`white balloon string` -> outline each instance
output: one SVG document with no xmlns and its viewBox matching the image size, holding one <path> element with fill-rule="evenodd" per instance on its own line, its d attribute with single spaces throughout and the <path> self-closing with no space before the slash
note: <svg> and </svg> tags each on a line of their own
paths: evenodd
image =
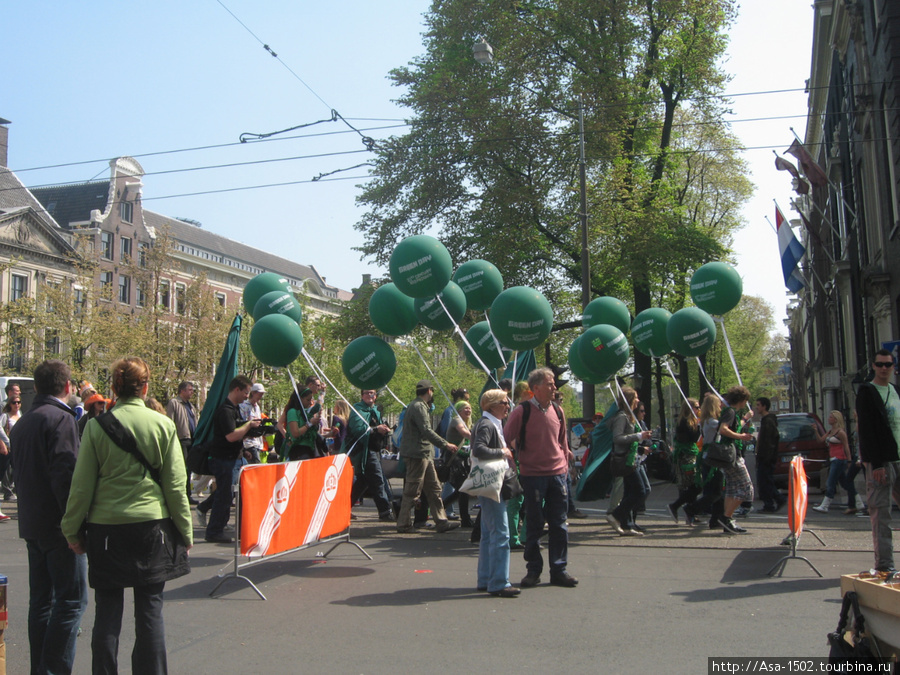
<svg viewBox="0 0 900 675">
<path fill-rule="evenodd" d="M 674 382 L 676 387 L 681 395 L 684 401 L 688 406 L 694 419 L 697 420 L 698 418 L 688 398 L 684 393 L 674 373 L 668 360 L 662 360 L 666 367 L 670 376 Z"/>
<path fill-rule="evenodd" d="M 695 357 L 701 374 L 704 380 L 711 390 L 718 396 L 720 400 L 724 400 L 722 396 L 715 388 L 708 379 L 704 369 L 701 361 L 699 357 Z"/>
<path fill-rule="evenodd" d="M 738 369 L 733 351 L 728 338 L 725 326 L 724 318 L 714 318 L 715 321 L 721 324 L 723 337 L 724 337 L 727 350 L 729 356 L 737 378 L 739 385 L 744 386 Z"/>
<path fill-rule="evenodd" d="M 301 348 L 301 353 L 319 378 L 325 380 L 328 385 L 332 388 L 339 397 L 347 403 L 353 413 L 354 411 L 368 426 L 368 422 L 354 406 L 330 380 L 325 373 L 311 357 L 305 348 Z M 293 383 L 293 376 L 291 376 L 292 381 Z"/>
<path fill-rule="evenodd" d="M 515 386 L 517 383 L 517 378 L 516 380 L 517 372 L 516 374 L 517 369 L 518 351 L 514 352 L 513 367 L 512 375 L 513 375 L 512 379 L 513 393 L 515 390 Z"/>
<path fill-rule="evenodd" d="M 383 387 L 404 409 L 408 406 L 387 386 Z"/>
<path fill-rule="evenodd" d="M 496 383 L 496 380 L 491 371 L 476 352 L 457 323 L 447 309 L 438 294 L 435 297 L 442 307 L 447 316 L 453 324 L 454 330 L 460 337 L 466 346 L 488 376 L 491 379 Z"/>
<path fill-rule="evenodd" d="M 448 404 L 453 409 L 453 413 L 459 416 L 449 396 L 447 395 L 439 381 L 434 374 L 414 341 L 410 337 L 409 341 L 413 346 L 419 357 L 432 379 L 437 385 Z"/>
<path fill-rule="evenodd" d="M 614 377 L 614 381 L 618 392 L 618 397 L 617 404 L 619 400 L 627 405 L 623 406 L 628 410 L 628 414 L 631 418 L 634 424 L 637 425 L 638 423 L 634 411 L 628 406 L 622 389 L 617 377 Z"/>
</svg>

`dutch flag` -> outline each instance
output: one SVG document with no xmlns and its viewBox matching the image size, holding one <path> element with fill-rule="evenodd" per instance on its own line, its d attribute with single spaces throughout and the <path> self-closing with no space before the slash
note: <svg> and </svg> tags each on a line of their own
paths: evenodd
<svg viewBox="0 0 900 675">
<path fill-rule="evenodd" d="M 806 249 L 796 238 L 787 220 L 776 203 L 776 227 L 785 285 L 790 292 L 796 293 L 805 286 L 799 267 L 799 263 L 805 253 Z"/>
</svg>

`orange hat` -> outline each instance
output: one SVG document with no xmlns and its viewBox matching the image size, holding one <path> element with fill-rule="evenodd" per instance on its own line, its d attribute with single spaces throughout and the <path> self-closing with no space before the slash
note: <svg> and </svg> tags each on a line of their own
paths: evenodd
<svg viewBox="0 0 900 675">
<path fill-rule="evenodd" d="M 104 397 L 99 394 L 95 394 L 91 395 L 88 399 L 83 402 L 85 409 L 89 408 L 92 405 L 97 402 L 102 402 L 105 404 L 109 403 Z"/>
</svg>

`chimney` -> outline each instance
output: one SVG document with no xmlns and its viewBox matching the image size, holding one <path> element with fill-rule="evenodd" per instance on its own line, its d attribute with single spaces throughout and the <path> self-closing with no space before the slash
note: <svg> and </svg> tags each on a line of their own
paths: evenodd
<svg viewBox="0 0 900 675">
<path fill-rule="evenodd" d="M 364 286 L 369 285 L 371 285 L 371 274 L 362 274 L 362 283 Z"/>
<path fill-rule="evenodd" d="M 0 118 L 0 166 L 4 167 L 8 166 L 8 129 L 7 125 L 12 123 L 4 118 Z"/>
</svg>

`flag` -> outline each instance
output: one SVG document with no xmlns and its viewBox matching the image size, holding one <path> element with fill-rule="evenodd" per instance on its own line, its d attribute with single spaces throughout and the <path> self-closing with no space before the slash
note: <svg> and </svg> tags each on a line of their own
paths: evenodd
<svg viewBox="0 0 900 675">
<path fill-rule="evenodd" d="M 775 157 L 775 166 L 778 171 L 787 171 L 797 182 L 794 190 L 799 194 L 804 195 L 808 194 L 809 190 L 809 184 L 801 177 L 797 168 L 792 163 L 777 155 Z"/>
<path fill-rule="evenodd" d="M 789 224 L 776 204 L 776 228 L 785 284 L 789 292 L 796 293 L 806 285 L 800 273 L 799 262 L 805 253 L 805 249 L 795 236 Z"/>
<path fill-rule="evenodd" d="M 825 173 L 822 169 L 815 161 L 811 155 L 807 150 L 796 138 L 786 152 L 797 158 L 801 166 L 806 177 L 813 186 L 820 187 L 827 186 L 829 181 Z"/>
<path fill-rule="evenodd" d="M 197 426 L 194 434 L 193 445 L 199 445 L 212 440 L 214 414 L 228 395 L 228 386 L 233 378 L 238 374 L 238 355 L 239 343 L 242 321 L 241 317 L 238 313 L 234 319 L 225 343 L 224 349 Z"/>
</svg>

